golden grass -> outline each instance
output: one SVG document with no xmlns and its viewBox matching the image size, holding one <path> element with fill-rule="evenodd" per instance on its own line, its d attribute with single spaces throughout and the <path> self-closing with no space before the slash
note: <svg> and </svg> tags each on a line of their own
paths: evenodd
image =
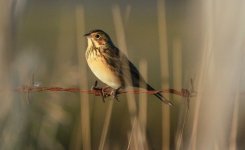
<svg viewBox="0 0 245 150">
<path fill-rule="evenodd" d="M 187 18 L 191 18 L 187 27 L 182 27 L 191 32 L 187 35 L 168 37 L 171 26 L 168 26 L 167 10 L 168 4 L 163 0 L 157 0 L 156 13 L 158 41 L 153 44 L 159 43 L 160 72 L 161 80 L 159 81 L 164 89 L 172 87 L 177 90 L 188 84 L 182 81 L 189 81 L 187 74 L 196 77 L 197 96 L 191 99 L 189 112 L 182 100 L 173 96 L 175 106 L 171 108 L 159 102 L 161 106 L 161 115 L 148 115 L 152 112 L 158 111 L 147 98 L 145 93 L 140 93 L 138 102 L 136 95 L 127 92 L 126 99 L 127 105 L 123 107 L 117 107 L 123 104 L 123 98 L 120 103 L 110 100 L 103 103 L 85 94 L 78 95 L 73 93 L 31 93 L 29 105 L 22 101 L 25 95 L 8 90 L 18 87 L 28 80 L 28 75 L 34 71 L 44 84 L 51 85 L 59 83 L 69 87 L 79 82 L 80 89 L 89 89 L 90 78 L 84 58 L 85 41 L 81 35 L 87 31 L 87 24 L 93 24 L 86 17 L 87 6 L 68 2 L 63 6 L 70 15 L 59 14 L 60 6 L 57 14 L 50 11 L 55 17 L 46 15 L 50 20 L 57 19 L 56 26 L 49 22 L 35 26 L 26 25 L 25 18 L 14 26 L 12 21 L 16 19 L 14 1 L 0 1 L 0 50 L 0 99 L 0 149 L 68 149 L 77 150 L 84 149 L 88 150 L 93 149 L 158 149 L 186 149 L 190 150 L 201 149 L 226 149 L 235 150 L 244 148 L 241 142 L 244 136 L 243 129 L 244 120 L 241 119 L 244 113 L 242 109 L 244 86 L 244 45 L 245 22 L 244 18 L 245 10 L 243 1 L 215 1 L 189 2 Z M 128 31 L 128 25 L 132 25 L 136 5 L 128 5 L 124 8 L 117 4 L 110 6 L 112 16 L 108 17 L 115 29 L 117 46 L 127 54 L 129 48 L 134 47 L 128 43 L 127 36 L 141 37 Z M 47 34 L 56 39 L 49 43 L 53 44 L 49 49 L 45 49 L 45 42 L 35 41 L 37 34 L 43 35 Z M 139 63 L 141 73 L 147 80 L 147 74 L 152 68 L 152 63 L 142 59 Z M 40 28 L 44 29 L 51 26 L 52 34 L 44 33 L 32 33 Z M 156 124 L 161 122 L 161 126 L 153 131 L 149 124 Z M 24 43 L 32 44 L 31 48 L 26 48 L 22 42 L 22 38 L 26 40 Z M 199 39 L 195 40 L 191 34 L 196 34 L 197 31 Z M 28 12 L 34 11 L 29 8 L 25 15 L 31 16 Z M 17 36 L 13 41 L 11 36 Z M 42 53 L 51 49 L 54 51 Z M 79 61 L 76 65 L 74 58 Z M 169 93 L 164 96 L 170 98 Z M 187 50 L 187 47 L 196 49 Z M 11 32 L 12 28 L 17 32 Z M 54 32 L 57 36 L 51 36 Z M 191 39 L 190 45 L 186 46 Z M 99 26 L 105 22 L 100 22 Z M 153 70 L 158 70 L 156 66 Z M 41 11 L 42 15 L 46 13 Z M 37 18 L 41 20 L 46 18 Z"/>
<path fill-rule="evenodd" d="M 169 86 L 169 75 L 170 77 L 169 68 L 169 53 L 167 37 L 167 27 L 166 23 L 165 2 L 164 0 L 158 0 L 157 3 L 158 28 L 159 38 L 159 43 L 161 70 L 162 88 L 170 87 Z M 162 105 L 162 150 L 169 150 L 170 148 L 170 111 L 168 106 L 164 105 Z M 168 94 L 164 96 L 168 99 L 170 98 Z"/>
</svg>

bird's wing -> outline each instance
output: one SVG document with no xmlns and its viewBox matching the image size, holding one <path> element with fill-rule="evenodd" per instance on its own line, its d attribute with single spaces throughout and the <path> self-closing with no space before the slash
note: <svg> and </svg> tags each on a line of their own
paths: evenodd
<svg viewBox="0 0 245 150">
<path fill-rule="evenodd" d="M 121 77 L 122 80 L 124 80 L 125 84 L 131 85 L 134 87 L 141 87 L 146 89 L 150 91 L 155 91 L 155 89 L 145 82 L 140 73 L 133 63 L 129 60 L 125 54 L 121 52 L 116 48 L 115 48 L 113 53 L 110 55 L 108 55 L 108 61 L 113 68 L 116 72 L 117 75 Z M 159 92 L 155 94 L 154 94 L 157 98 L 171 106 L 172 105 L 174 105 L 168 100 Z"/>
<path fill-rule="evenodd" d="M 123 80 L 125 84 L 128 84 L 137 87 L 139 87 L 140 81 L 145 84 L 145 83 L 137 68 L 134 65 L 123 52 L 121 52 L 118 48 L 114 47 L 106 50 L 111 51 L 109 52 L 105 52 L 107 57 L 107 62 L 121 79 Z"/>
<path fill-rule="evenodd" d="M 142 85 L 146 84 L 140 73 L 133 63 L 129 60 L 125 54 L 121 53 L 120 54 L 120 62 L 121 62 L 120 66 L 122 71 L 121 73 L 122 73 L 126 83 L 135 87 L 140 87 L 138 86 Z"/>
<path fill-rule="evenodd" d="M 111 47 L 107 49 L 104 49 L 104 51 L 107 55 L 106 54 L 107 59 L 106 60 L 109 65 L 121 79 L 122 80 L 124 85 L 128 85 L 129 86 L 146 88 L 147 86 L 147 84 L 136 67 L 135 66 L 128 58 L 127 56 L 116 47 Z M 106 52 L 107 51 L 109 52 Z"/>
</svg>

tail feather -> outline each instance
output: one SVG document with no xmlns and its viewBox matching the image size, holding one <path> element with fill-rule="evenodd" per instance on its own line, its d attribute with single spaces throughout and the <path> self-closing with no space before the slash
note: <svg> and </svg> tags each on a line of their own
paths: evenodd
<svg viewBox="0 0 245 150">
<path fill-rule="evenodd" d="M 158 99 L 167 104 L 170 106 L 173 106 L 173 103 L 162 95 L 159 91 L 158 93 L 154 94 Z M 147 90 L 151 91 L 155 91 L 155 89 L 148 84 L 147 85 Z"/>
</svg>

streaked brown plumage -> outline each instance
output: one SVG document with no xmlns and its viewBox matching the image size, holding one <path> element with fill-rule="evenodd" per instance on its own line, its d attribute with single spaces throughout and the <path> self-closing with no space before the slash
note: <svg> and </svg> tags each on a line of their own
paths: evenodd
<svg viewBox="0 0 245 150">
<path fill-rule="evenodd" d="M 117 92 L 120 88 L 124 88 L 128 86 L 131 86 L 139 88 L 145 88 L 150 91 L 156 90 L 147 83 L 145 81 L 142 77 L 137 69 L 130 60 L 129 61 L 125 54 L 122 53 L 113 43 L 108 34 L 101 30 L 93 30 L 86 34 L 85 35 L 87 39 L 88 44 L 86 52 L 86 59 L 89 66 L 91 70 L 95 75 L 99 79 L 106 84 L 114 89 L 114 98 L 117 94 Z M 156 93 L 155 96 L 159 98 L 162 101 L 169 105 L 173 104 L 168 100 L 160 93 Z"/>
</svg>

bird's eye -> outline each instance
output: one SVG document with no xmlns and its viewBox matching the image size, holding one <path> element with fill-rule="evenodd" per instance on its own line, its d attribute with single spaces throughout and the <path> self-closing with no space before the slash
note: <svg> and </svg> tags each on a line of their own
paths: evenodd
<svg viewBox="0 0 245 150">
<path fill-rule="evenodd" d="M 94 36 L 98 39 L 101 37 L 99 36 L 101 35 L 97 34 Z"/>
</svg>

